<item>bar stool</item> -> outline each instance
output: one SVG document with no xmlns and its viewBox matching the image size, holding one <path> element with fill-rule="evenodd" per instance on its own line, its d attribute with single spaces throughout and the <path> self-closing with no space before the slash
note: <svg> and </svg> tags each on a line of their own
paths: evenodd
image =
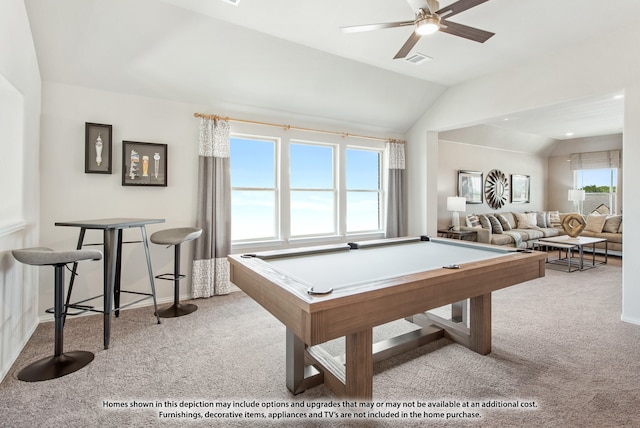
<svg viewBox="0 0 640 428">
<path fill-rule="evenodd" d="M 180 252 L 181 244 L 198 238 L 202 233 L 202 229 L 193 227 L 184 227 L 163 230 L 153 233 L 150 237 L 151 242 L 162 245 L 174 246 L 174 273 L 168 273 L 155 276 L 154 278 L 174 281 L 174 302 L 172 306 L 157 311 L 158 315 L 163 318 L 177 317 L 189 314 L 197 310 L 197 306 L 193 304 L 181 304 L 179 301 L 179 281 L 186 276 L 180 274 Z"/>
<path fill-rule="evenodd" d="M 86 351 L 74 351 L 63 353 L 63 322 L 66 311 L 64 303 L 64 271 L 66 264 L 86 260 L 98 260 L 102 259 L 102 253 L 98 250 L 89 249 L 85 250 L 57 251 L 43 247 L 35 247 L 11 251 L 14 258 L 24 264 L 39 266 L 49 265 L 55 267 L 54 294 L 55 346 L 53 356 L 44 358 L 30 364 L 19 372 L 18 379 L 29 382 L 34 382 L 54 379 L 76 371 L 89 364 L 94 358 L 94 354 Z"/>
</svg>

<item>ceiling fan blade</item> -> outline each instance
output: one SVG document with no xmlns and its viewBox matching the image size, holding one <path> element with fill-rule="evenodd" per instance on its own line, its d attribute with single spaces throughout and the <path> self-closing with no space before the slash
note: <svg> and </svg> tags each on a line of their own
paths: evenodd
<svg viewBox="0 0 640 428">
<path fill-rule="evenodd" d="M 341 27 L 341 29 L 344 33 L 348 33 L 369 31 L 388 28 L 392 28 L 405 26 L 414 25 L 414 20 L 408 21 L 386 23 L 373 24 L 361 25 L 353 26 Z"/>
<path fill-rule="evenodd" d="M 490 32 L 461 24 L 453 22 L 447 21 L 441 21 L 440 31 L 446 33 L 464 38 L 481 43 L 483 43 L 494 35 L 495 33 Z"/>
<path fill-rule="evenodd" d="M 449 18 L 453 16 L 490 0 L 460 0 L 456 2 L 437 11 L 437 14 L 442 18 Z"/>
<path fill-rule="evenodd" d="M 411 50 L 420 39 L 421 37 L 422 36 L 414 32 L 413 31 L 411 35 L 409 38 L 398 52 L 394 57 L 394 59 L 396 59 L 405 58 Z"/>
</svg>

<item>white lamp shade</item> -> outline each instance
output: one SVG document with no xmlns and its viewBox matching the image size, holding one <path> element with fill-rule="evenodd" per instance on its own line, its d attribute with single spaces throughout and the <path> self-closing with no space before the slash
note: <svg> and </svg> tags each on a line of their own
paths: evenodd
<svg viewBox="0 0 640 428">
<path fill-rule="evenodd" d="M 466 209 L 466 198 L 462 197 L 447 197 L 447 210 L 449 211 L 460 212 L 464 212 Z"/>
<path fill-rule="evenodd" d="M 570 189 L 568 192 L 568 200 L 571 201 L 576 202 L 580 202 L 585 200 L 585 192 L 584 190 Z"/>
</svg>

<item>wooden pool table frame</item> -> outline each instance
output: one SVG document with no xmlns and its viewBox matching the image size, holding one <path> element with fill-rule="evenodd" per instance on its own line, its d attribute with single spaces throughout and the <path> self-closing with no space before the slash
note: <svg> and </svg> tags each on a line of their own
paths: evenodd
<svg viewBox="0 0 640 428">
<path fill-rule="evenodd" d="M 327 296 L 306 296 L 294 290 L 301 287 L 291 278 L 284 277 L 270 268 L 268 262 L 258 257 L 230 255 L 231 281 L 279 320 L 286 326 L 286 385 L 291 392 L 296 394 L 323 382 L 336 396 L 360 399 L 373 399 L 373 363 L 443 337 L 448 338 L 484 356 L 491 352 L 491 292 L 508 286 L 545 276 L 545 254 L 538 252 L 523 252 L 514 250 L 508 256 L 461 264 L 459 269 L 436 269 L 372 282 L 363 287 L 335 291 Z M 424 328 L 375 344 L 371 341 L 373 327 L 403 318 L 411 321 Z M 437 317 L 425 311 L 466 300 L 470 298 L 469 313 L 469 326 Z M 338 360 L 316 345 L 345 336 L 345 361 Z M 269 252 L 268 254 L 285 256 L 292 251 Z"/>
</svg>

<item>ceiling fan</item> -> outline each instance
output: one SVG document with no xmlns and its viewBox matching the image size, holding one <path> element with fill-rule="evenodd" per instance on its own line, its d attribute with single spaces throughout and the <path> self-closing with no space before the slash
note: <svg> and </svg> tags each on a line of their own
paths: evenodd
<svg viewBox="0 0 640 428">
<path fill-rule="evenodd" d="M 483 3 L 489 0 L 460 0 L 441 9 L 437 0 L 406 0 L 415 12 L 415 20 L 407 21 L 342 27 L 341 30 L 346 33 L 369 31 L 373 30 L 414 25 L 414 31 L 402 47 L 394 57 L 394 59 L 404 58 L 411 50 L 423 35 L 431 34 L 440 31 L 481 43 L 483 43 L 495 34 L 494 33 L 486 31 L 449 21 L 451 17 Z"/>
</svg>

